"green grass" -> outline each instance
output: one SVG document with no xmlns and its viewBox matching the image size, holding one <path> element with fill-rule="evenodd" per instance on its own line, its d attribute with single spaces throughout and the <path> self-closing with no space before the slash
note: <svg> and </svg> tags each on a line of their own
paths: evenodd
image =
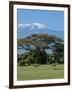
<svg viewBox="0 0 72 90">
<path fill-rule="evenodd" d="M 49 65 L 40 65 L 38 70 L 38 68 L 34 68 L 34 66 L 30 66 L 24 67 L 26 66 L 19 66 L 18 64 L 17 71 L 17 80 L 34 80 L 47 79 L 53 79 L 60 78 L 64 78 L 64 65 L 60 64 L 61 65 L 57 65 L 56 67 Z"/>
</svg>

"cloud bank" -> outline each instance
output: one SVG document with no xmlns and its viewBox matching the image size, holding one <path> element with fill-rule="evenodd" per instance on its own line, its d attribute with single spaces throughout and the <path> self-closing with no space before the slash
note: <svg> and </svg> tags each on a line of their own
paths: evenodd
<svg viewBox="0 0 72 90">
<path fill-rule="evenodd" d="M 27 23 L 25 24 L 18 24 L 18 28 L 29 29 L 33 30 L 32 29 L 34 30 L 35 29 L 39 30 L 46 29 L 49 27 L 47 25 L 40 23 L 33 23 L 29 24 L 31 23 Z"/>
</svg>

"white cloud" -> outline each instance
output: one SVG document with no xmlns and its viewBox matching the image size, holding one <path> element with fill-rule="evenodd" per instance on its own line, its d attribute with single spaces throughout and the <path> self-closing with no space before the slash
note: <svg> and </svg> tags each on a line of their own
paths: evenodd
<svg viewBox="0 0 72 90">
<path fill-rule="evenodd" d="M 18 28 L 30 28 L 31 26 L 31 24 L 27 24 L 29 23 L 25 24 L 18 24 Z"/>
<path fill-rule="evenodd" d="M 35 29 L 46 29 L 47 27 L 47 26 L 41 23 L 32 23 L 32 28 Z"/>
<path fill-rule="evenodd" d="M 18 24 L 18 28 L 31 29 L 37 29 L 38 30 L 45 29 L 49 28 L 44 24 L 40 23 L 33 23 L 31 24 L 28 23 L 24 24 Z"/>
<path fill-rule="evenodd" d="M 23 27 L 26 28 L 30 28 L 31 26 L 31 24 L 24 24 Z"/>
<path fill-rule="evenodd" d="M 23 24 L 18 24 L 18 28 L 23 27 Z"/>
</svg>

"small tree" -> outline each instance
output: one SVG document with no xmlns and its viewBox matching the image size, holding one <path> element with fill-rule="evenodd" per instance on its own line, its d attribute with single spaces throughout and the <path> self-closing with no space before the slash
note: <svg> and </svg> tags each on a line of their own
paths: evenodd
<svg viewBox="0 0 72 90">
<path fill-rule="evenodd" d="M 64 46 L 63 42 L 59 42 L 55 43 L 53 50 L 54 54 L 55 62 L 60 63 L 60 59 L 64 57 Z"/>
</svg>

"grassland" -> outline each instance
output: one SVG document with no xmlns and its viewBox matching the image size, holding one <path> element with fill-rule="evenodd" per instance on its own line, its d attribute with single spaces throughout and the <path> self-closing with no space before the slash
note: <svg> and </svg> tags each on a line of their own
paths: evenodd
<svg viewBox="0 0 72 90">
<path fill-rule="evenodd" d="M 37 66 L 35 69 L 33 65 L 29 66 L 19 66 L 18 64 L 17 69 L 17 80 L 34 80 L 47 79 L 53 79 L 60 78 L 64 78 L 64 65 L 62 64 L 57 65 L 56 67 L 49 65 L 40 65 L 39 68 Z"/>
</svg>

